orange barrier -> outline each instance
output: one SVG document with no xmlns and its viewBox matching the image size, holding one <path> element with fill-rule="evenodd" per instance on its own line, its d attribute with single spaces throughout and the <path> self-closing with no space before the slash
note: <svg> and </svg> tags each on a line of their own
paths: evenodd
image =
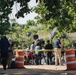
<svg viewBox="0 0 76 75">
<path fill-rule="evenodd" d="M 17 50 L 16 52 L 16 56 L 15 61 L 17 69 L 18 68 L 23 68 L 24 66 L 24 51 L 20 50 Z"/>
<path fill-rule="evenodd" d="M 66 51 L 66 59 L 67 69 L 76 69 L 76 61 L 75 54 L 75 50 L 72 48 L 67 48 Z"/>
</svg>

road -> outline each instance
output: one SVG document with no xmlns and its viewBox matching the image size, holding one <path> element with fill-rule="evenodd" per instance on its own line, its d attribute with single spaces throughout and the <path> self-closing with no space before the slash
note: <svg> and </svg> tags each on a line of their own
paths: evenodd
<svg viewBox="0 0 76 75">
<path fill-rule="evenodd" d="M 24 68 L 20 69 L 14 68 L 16 69 L 9 69 L 3 70 L 1 64 L 0 67 L 0 75 L 76 75 L 76 70 L 67 70 L 66 64 L 65 66 L 61 66 L 49 65 L 25 65 Z"/>
</svg>

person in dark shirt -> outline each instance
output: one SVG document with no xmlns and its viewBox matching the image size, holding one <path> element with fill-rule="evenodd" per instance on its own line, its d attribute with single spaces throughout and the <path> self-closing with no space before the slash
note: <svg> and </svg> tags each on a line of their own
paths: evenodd
<svg viewBox="0 0 76 75">
<path fill-rule="evenodd" d="M 58 40 L 57 38 L 54 42 L 54 47 L 55 59 L 55 65 L 58 65 L 58 62 L 61 66 L 62 65 L 61 58 L 61 50 L 62 46 L 61 41 L 60 41 L 62 37 L 60 36 L 59 35 Z"/>
<path fill-rule="evenodd" d="M 1 47 L 0 45 L 1 53 L 1 60 L 3 67 L 4 70 L 6 70 L 7 61 L 8 57 L 8 54 L 10 45 L 6 36 L 2 36 L 0 42 Z"/>
<path fill-rule="evenodd" d="M 50 42 L 50 40 L 47 40 L 47 43 L 44 48 L 47 50 L 51 50 L 49 52 L 47 51 L 46 55 L 47 61 L 46 59 L 46 64 L 48 64 L 49 65 L 52 61 L 52 51 L 51 51 L 53 48 L 53 46 Z M 49 60 L 50 58 L 50 62 Z"/>
<path fill-rule="evenodd" d="M 1 63 L 1 37 L 0 39 L 0 65 Z"/>
</svg>

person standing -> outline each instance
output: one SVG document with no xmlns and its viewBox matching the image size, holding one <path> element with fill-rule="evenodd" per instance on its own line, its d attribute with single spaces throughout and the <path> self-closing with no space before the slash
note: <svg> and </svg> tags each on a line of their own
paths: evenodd
<svg viewBox="0 0 76 75">
<path fill-rule="evenodd" d="M 35 45 L 33 41 L 30 46 L 30 51 L 33 52 L 35 48 Z"/>
<path fill-rule="evenodd" d="M 52 50 L 51 52 L 52 48 L 53 50 L 53 46 L 50 42 L 50 40 L 47 40 L 47 43 L 44 48 L 48 50 L 50 50 L 50 51 L 48 51 L 47 50 L 46 57 L 46 64 L 48 64 L 49 65 L 52 61 Z M 50 59 L 50 60 L 49 61 L 49 59 Z"/>
<path fill-rule="evenodd" d="M 1 63 L 1 37 L 0 39 L 0 65 Z"/>
<path fill-rule="evenodd" d="M 11 38 L 8 38 L 9 43 L 10 45 L 8 55 L 8 61 L 7 66 L 8 64 L 8 69 L 12 68 L 11 67 L 12 60 L 13 56 L 13 48 L 14 44 Z"/>
<path fill-rule="evenodd" d="M 63 46 L 61 43 L 61 41 L 62 37 L 60 35 L 54 42 L 54 46 L 55 58 L 55 65 L 58 65 L 59 62 L 59 65 L 62 65 L 61 56 L 61 49 Z"/>
<path fill-rule="evenodd" d="M 42 49 L 41 48 L 40 43 L 38 38 L 35 42 L 35 56 L 34 54 L 35 60 L 35 64 L 37 65 L 41 64 L 41 54 L 38 50 Z"/>
<path fill-rule="evenodd" d="M 2 36 L 0 42 L 1 47 L 0 45 L 1 53 L 1 60 L 3 67 L 4 70 L 6 70 L 7 62 L 8 58 L 8 54 L 10 45 L 6 36 Z"/>
</svg>

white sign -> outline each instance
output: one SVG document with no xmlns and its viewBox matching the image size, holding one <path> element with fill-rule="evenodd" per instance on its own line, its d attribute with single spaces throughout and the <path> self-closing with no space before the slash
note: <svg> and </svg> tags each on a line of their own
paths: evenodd
<svg viewBox="0 0 76 75">
<path fill-rule="evenodd" d="M 56 26 L 51 32 L 50 35 L 51 33 L 51 37 L 53 37 L 55 32 L 56 32 L 57 28 Z"/>
</svg>

